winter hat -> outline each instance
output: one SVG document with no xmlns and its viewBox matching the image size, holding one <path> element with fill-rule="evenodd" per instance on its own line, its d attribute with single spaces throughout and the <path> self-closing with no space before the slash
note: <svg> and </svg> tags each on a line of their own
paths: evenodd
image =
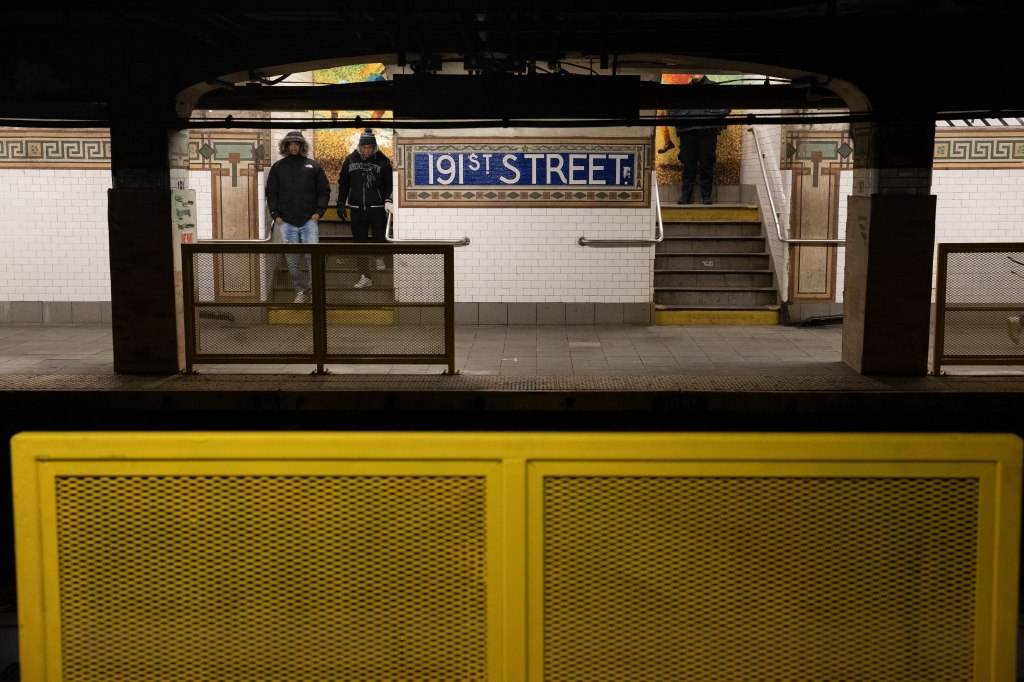
<svg viewBox="0 0 1024 682">
<path fill-rule="evenodd" d="M 366 128 L 360 135 L 358 142 L 358 146 L 368 145 L 372 145 L 376 146 L 376 140 L 372 129 Z"/>
<path fill-rule="evenodd" d="M 283 156 L 289 155 L 288 146 L 290 142 L 298 142 L 300 146 L 300 154 L 305 156 L 308 151 L 308 144 L 304 137 L 300 131 L 291 131 L 283 138 L 281 140 L 279 144 L 279 153 Z"/>
</svg>

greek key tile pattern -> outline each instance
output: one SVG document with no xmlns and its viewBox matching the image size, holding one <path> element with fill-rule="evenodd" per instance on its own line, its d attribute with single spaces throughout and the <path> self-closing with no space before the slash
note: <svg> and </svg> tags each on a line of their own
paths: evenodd
<svg viewBox="0 0 1024 682">
<path fill-rule="evenodd" d="M 1024 168 L 1024 129 L 1000 128 L 991 131 L 987 130 L 954 131 L 941 129 L 936 132 L 934 160 L 935 168 L 941 169 L 1000 168 Z"/>
<path fill-rule="evenodd" d="M 111 160 L 110 137 L 106 130 L 87 130 L 8 129 L 0 131 L 0 168 L 67 169 L 109 169 Z M 231 161 L 231 153 L 237 153 L 240 161 L 254 162 L 262 166 L 268 166 L 271 157 L 268 153 L 270 138 L 266 131 L 234 131 L 228 134 L 191 131 L 188 146 L 189 163 L 192 169 L 209 168 L 213 161 Z"/>
<path fill-rule="evenodd" d="M 0 168 L 67 168 L 104 169 L 110 167 L 110 145 L 109 134 L 105 131 L 60 131 L 40 129 L 27 130 L 9 129 L 0 131 Z"/>
</svg>

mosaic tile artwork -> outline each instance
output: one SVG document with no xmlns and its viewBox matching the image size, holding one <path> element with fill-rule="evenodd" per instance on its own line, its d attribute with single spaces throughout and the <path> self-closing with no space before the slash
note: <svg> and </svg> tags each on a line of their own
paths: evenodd
<svg viewBox="0 0 1024 682">
<path fill-rule="evenodd" d="M 392 118 L 392 112 L 383 110 L 361 111 L 330 110 L 313 112 L 316 120 L 349 119 L 359 115 L 365 123 L 361 128 L 318 129 L 314 133 L 314 158 L 320 163 L 331 182 L 337 182 L 343 160 L 356 148 L 360 132 L 367 127 L 373 128 L 379 150 L 394 161 L 394 133 L 392 129 L 379 127 L 374 123 L 382 118 Z M 335 67 L 314 71 L 314 84 L 337 84 L 386 80 L 387 74 L 385 65 L 378 63 Z"/>
<path fill-rule="evenodd" d="M 813 183 L 821 171 L 823 165 L 828 165 L 830 169 L 838 169 L 845 170 L 853 168 L 853 141 L 847 131 L 827 131 L 787 130 L 779 166 L 785 170 L 802 170 L 809 165 Z"/>
<path fill-rule="evenodd" d="M 60 130 L 12 128 L 0 129 L 0 168 L 106 169 L 110 167 L 110 138 L 107 130 Z M 1024 127 L 978 128 L 968 129 L 937 129 L 934 147 L 935 169 L 1024 168 Z M 324 165 L 330 179 L 335 180 L 343 158 L 354 149 L 360 129 L 316 130 L 315 157 Z M 742 126 L 730 126 L 720 135 L 716 168 L 716 184 L 738 184 Z M 674 131 L 666 126 L 655 127 L 654 150 L 664 149 L 670 141 L 675 147 L 654 155 L 660 185 L 681 183 L 681 169 L 677 157 L 677 142 Z M 269 135 L 259 136 L 253 131 L 236 130 L 227 134 L 242 144 L 252 146 L 252 156 L 245 150 L 246 160 L 254 160 L 262 167 L 267 168 L 276 159 L 269 146 Z M 189 167 L 201 166 L 210 159 L 219 160 L 219 153 L 212 144 L 207 147 L 196 143 L 199 135 L 193 130 L 189 136 Z M 390 129 L 374 129 L 381 150 L 396 162 L 394 135 Z M 316 112 L 318 116 L 343 116 L 352 112 Z M 380 119 L 390 112 L 362 112 Z M 842 155 L 848 152 L 837 143 L 834 152 Z M 784 169 L 789 155 L 787 151 L 782 162 Z M 229 138 L 224 138 L 223 144 L 233 144 Z"/>
<path fill-rule="evenodd" d="M 1024 131 L 1020 128 L 999 128 L 981 129 L 975 128 L 971 130 L 957 130 L 941 129 L 937 130 L 934 146 L 934 165 L 935 169 L 1000 168 L 1024 168 Z"/>
<path fill-rule="evenodd" d="M 810 130 L 798 128 L 784 128 L 780 167 L 792 173 L 791 185 L 787 192 L 790 202 L 790 230 L 793 237 L 808 239 L 836 239 L 839 233 L 840 180 L 842 171 L 852 169 L 854 151 L 848 129 Z M 789 270 L 789 296 L 791 301 L 834 301 L 837 282 L 838 248 L 794 245 L 791 250 L 791 264 Z"/>
<path fill-rule="evenodd" d="M 714 182 L 715 186 L 738 185 L 740 181 L 741 140 L 742 126 L 729 126 L 719 135 L 718 142 Z M 656 167 L 659 185 L 673 185 L 680 186 L 682 181 L 682 166 L 678 156 L 679 152 L 679 140 L 674 127 L 662 125 L 655 128 Z M 694 74 L 663 74 L 661 84 L 688 85 Z M 723 81 L 731 78 L 726 76 L 708 75 L 711 81 Z M 660 116 L 668 115 L 666 110 L 660 110 L 656 113 Z"/>
<path fill-rule="evenodd" d="M 639 139 L 594 139 L 583 142 L 570 142 L 549 138 L 426 138 L 413 141 L 399 141 L 395 160 L 398 173 L 402 205 L 435 206 L 468 205 L 480 207 L 520 206 L 645 207 L 649 205 L 651 144 Z"/>
<path fill-rule="evenodd" d="M 106 169 L 110 167 L 110 146 L 109 133 L 105 130 L 99 131 L 73 130 L 75 131 L 7 128 L 0 131 L 0 167 L 7 168 Z"/>
</svg>

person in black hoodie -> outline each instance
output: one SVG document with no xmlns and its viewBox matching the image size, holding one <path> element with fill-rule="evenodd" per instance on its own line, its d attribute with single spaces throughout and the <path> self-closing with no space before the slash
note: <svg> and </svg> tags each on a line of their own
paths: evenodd
<svg viewBox="0 0 1024 682">
<path fill-rule="evenodd" d="M 330 199 L 330 186 L 323 168 L 311 159 L 307 158 L 308 146 L 300 131 L 291 131 L 280 142 L 279 151 L 283 158 L 274 163 L 269 172 L 266 185 L 266 198 L 269 211 L 276 225 L 280 228 L 285 242 L 312 244 L 319 242 L 318 223 L 326 210 Z M 306 269 L 305 274 L 300 264 L 301 254 L 286 254 L 290 277 L 295 291 L 294 303 L 305 303 L 310 294 L 311 284 L 311 255 L 305 255 Z"/>
<path fill-rule="evenodd" d="M 713 204 L 712 191 L 718 136 L 726 127 L 719 125 L 702 124 L 693 125 L 681 125 L 676 128 L 680 144 L 679 159 L 683 167 L 682 178 L 681 196 L 677 203 L 690 205 L 699 169 L 701 199 L 703 204 Z M 674 118 L 711 118 L 728 116 L 731 109 L 704 109 L 676 110 L 668 110 L 669 115 Z M 690 85 L 718 85 L 702 74 L 695 74 Z M 672 148 L 669 144 L 657 151 L 662 154 Z"/>
<path fill-rule="evenodd" d="M 372 129 L 366 129 L 360 135 L 357 147 L 343 162 L 338 179 L 338 214 L 342 215 L 344 205 L 350 206 L 353 241 L 359 243 L 375 242 L 380 243 L 386 242 L 385 234 L 387 215 L 392 209 L 392 163 L 378 148 Z M 357 260 L 360 277 L 353 287 L 360 289 L 374 285 L 370 276 L 369 257 L 361 256 Z M 387 269 L 386 259 L 378 258 L 375 263 L 378 270 Z"/>
</svg>

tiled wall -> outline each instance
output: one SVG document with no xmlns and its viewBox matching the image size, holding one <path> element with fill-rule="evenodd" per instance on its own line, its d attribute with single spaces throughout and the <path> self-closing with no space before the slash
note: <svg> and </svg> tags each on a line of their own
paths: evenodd
<svg viewBox="0 0 1024 682">
<path fill-rule="evenodd" d="M 937 195 L 936 242 L 1024 242 L 1024 168 L 1018 169 L 938 170 L 933 171 L 932 190 Z"/>
<path fill-rule="evenodd" d="M 404 208 L 399 205 L 396 236 L 402 239 L 457 239 L 468 235 L 471 245 L 456 249 L 456 300 L 466 302 L 569 302 L 648 303 L 651 299 L 653 247 L 580 247 L 578 238 L 651 238 L 654 230 L 654 215 L 652 209 L 561 209 L 557 208 L 481 209 L 448 209 Z"/>
<path fill-rule="evenodd" d="M 5 208 L 0 214 L 0 302 L 41 301 L 110 301 L 107 213 L 107 191 L 112 185 L 110 170 L 67 170 L 22 168 L 18 169 L 0 169 L 0 204 Z"/>
<path fill-rule="evenodd" d="M 471 239 L 471 246 L 456 249 L 457 300 L 463 303 L 463 319 L 488 322 L 552 319 L 645 321 L 636 314 L 651 301 L 653 247 L 579 247 L 578 237 L 601 238 L 649 237 L 653 235 L 654 215 L 650 208 L 399 208 L 398 237 L 406 239 Z M 78 305 L 77 321 L 99 319 L 100 303 L 110 300 L 107 231 L 106 191 L 111 185 L 109 169 L 59 168 L 0 168 L 0 198 L 5 208 L 0 217 L 0 321 L 76 321 L 71 304 Z M 932 191 L 938 198 L 936 241 L 963 242 L 1024 241 L 1024 166 L 1015 168 L 935 168 L 932 177 Z M 778 169 L 782 138 L 777 128 L 764 128 L 761 133 L 785 234 L 789 234 L 791 172 Z M 207 172 L 191 171 L 186 183 L 198 193 L 200 237 L 212 236 L 210 179 Z M 741 184 L 757 188 L 762 207 L 768 206 L 750 133 L 744 129 Z M 847 197 L 852 191 L 852 171 L 842 171 L 838 226 L 845 231 Z M 769 239 L 781 286 L 786 287 L 786 249 L 776 240 Z M 837 304 L 842 302 L 845 257 L 841 249 L 838 258 Z M 764 226 L 771 237 L 775 226 L 767 219 Z"/>
<path fill-rule="evenodd" d="M 468 208 L 454 209 L 408 208 L 397 207 L 396 237 L 400 239 L 456 239 L 470 237 L 469 246 L 455 248 L 457 322 L 471 324 L 539 324 L 648 323 L 652 320 L 653 246 L 583 247 L 577 243 L 581 235 L 593 239 L 652 238 L 655 229 L 653 209 Z"/>
<path fill-rule="evenodd" d="M 213 239 L 213 224 L 211 208 L 213 204 L 212 189 L 212 179 L 210 173 L 205 171 L 189 171 L 188 176 L 188 187 L 196 192 L 196 203 L 198 216 L 197 225 L 197 234 L 199 239 Z"/>
</svg>

